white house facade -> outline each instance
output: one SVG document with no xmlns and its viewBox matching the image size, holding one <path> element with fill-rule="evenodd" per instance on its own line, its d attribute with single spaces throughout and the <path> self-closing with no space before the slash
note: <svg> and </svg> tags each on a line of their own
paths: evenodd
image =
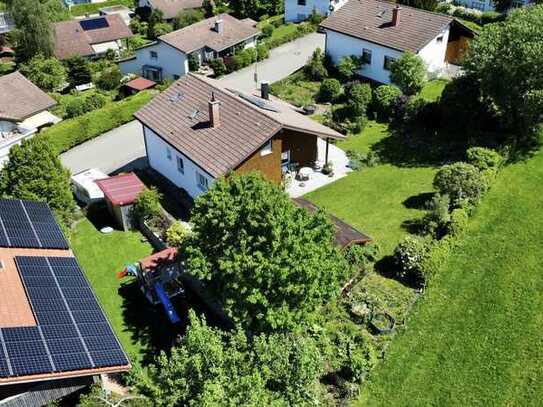
<svg viewBox="0 0 543 407">
<path fill-rule="evenodd" d="M 489 11 L 495 11 L 495 7 L 492 0 L 456 0 L 455 4 L 468 8 L 478 10 L 482 12 Z M 511 8 L 518 8 L 523 7 L 528 5 L 533 2 L 529 0 L 513 0 L 511 4 Z"/>
<path fill-rule="evenodd" d="M 144 125 L 143 128 L 148 161 L 150 166 L 172 182 L 178 187 L 184 189 L 193 199 L 205 192 L 211 185 L 214 180 L 212 176 L 186 156 L 165 141 L 152 130 Z"/>
<path fill-rule="evenodd" d="M 314 11 L 325 17 L 342 7 L 348 0 L 285 0 L 284 4 L 285 12 L 285 22 L 298 22 L 306 20 L 311 14 Z"/>
</svg>

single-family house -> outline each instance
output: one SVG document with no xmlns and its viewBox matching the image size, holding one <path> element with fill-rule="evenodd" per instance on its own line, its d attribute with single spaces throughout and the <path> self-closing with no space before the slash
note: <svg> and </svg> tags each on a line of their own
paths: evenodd
<svg viewBox="0 0 543 407">
<path fill-rule="evenodd" d="M 7 34 L 15 28 L 15 25 L 13 20 L 11 16 L 5 12 L 0 12 L 0 47 L 2 44 L 2 42 L 6 34 Z"/>
<path fill-rule="evenodd" d="M 245 21 L 239 20 L 227 14 L 221 14 L 159 37 L 156 41 L 138 49 L 135 56 L 123 60 L 118 63 L 123 74 L 134 73 L 154 81 L 169 80 L 175 80 L 189 72 L 189 56 L 194 56 L 201 63 L 217 58 L 233 54 L 235 50 L 255 47 L 259 31 L 251 24 Z"/>
<path fill-rule="evenodd" d="M 348 0 L 284 0 L 285 18 L 285 22 L 300 22 L 306 20 L 314 11 L 324 17 L 328 16 L 335 11 L 341 8 Z"/>
<path fill-rule="evenodd" d="M 25 139 L 32 137 L 41 128 L 48 125 L 57 123 L 62 120 L 47 110 L 57 105 L 56 101 L 40 89 L 17 71 L 0 77 L 0 167 L 8 158 L 9 152 L 12 146 L 20 143 Z"/>
<path fill-rule="evenodd" d="M 87 279 L 47 204 L 43 202 L 12 200 L 0 200 L 0 293 L 0 398 L 2 407 L 43 406 L 98 382 L 101 374 L 125 372 L 131 368 L 130 363 Z"/>
<path fill-rule="evenodd" d="M 495 6 L 492 0 L 456 0 L 454 3 L 457 5 L 481 11 L 482 12 L 491 11 L 495 11 Z M 511 8 L 518 8 L 526 6 L 534 3 L 534 0 L 511 0 Z"/>
<path fill-rule="evenodd" d="M 179 187 L 184 189 L 193 198 L 206 191 L 216 178 L 233 173 L 245 173 L 258 170 L 269 180 L 277 184 L 281 183 L 283 174 L 293 166 L 301 167 L 313 165 L 318 157 L 318 140 L 343 139 L 344 136 L 300 113 L 291 106 L 277 99 L 271 100 L 265 85 L 261 97 L 226 88 L 218 81 L 194 75 L 190 73 L 173 84 L 135 114 L 136 119 L 142 123 L 147 156 L 149 165 Z M 327 155 L 323 161 L 329 162 Z"/>
<path fill-rule="evenodd" d="M 381 83 L 390 83 L 389 66 L 405 52 L 409 51 L 419 55 L 426 65 L 429 72 L 438 74 L 447 68 L 448 64 L 456 64 L 465 52 L 474 33 L 450 16 L 379 0 L 351 0 L 320 24 L 326 35 L 326 53 L 336 64 L 344 57 L 354 55 L 362 58 L 363 64 L 359 75 Z"/>
<path fill-rule="evenodd" d="M 128 27 L 132 18 L 135 14 L 131 9 L 125 6 L 121 5 L 114 5 L 105 7 L 99 9 L 99 15 L 102 16 L 112 15 L 116 14 L 120 15 L 123 20 Z"/>
<path fill-rule="evenodd" d="M 103 56 L 109 49 L 117 52 L 125 47 L 124 41 L 133 35 L 130 29 L 119 14 L 111 14 L 109 15 L 71 20 L 59 22 L 54 24 L 54 55 L 61 60 L 77 55 L 92 58 Z"/>
<path fill-rule="evenodd" d="M 165 21 L 170 21 L 174 20 L 180 11 L 189 10 L 199 9 L 203 7 L 204 0 L 138 0 L 138 8 L 148 9 L 148 14 L 151 14 L 154 10 L 159 10 L 163 13 L 163 17 Z"/>
</svg>

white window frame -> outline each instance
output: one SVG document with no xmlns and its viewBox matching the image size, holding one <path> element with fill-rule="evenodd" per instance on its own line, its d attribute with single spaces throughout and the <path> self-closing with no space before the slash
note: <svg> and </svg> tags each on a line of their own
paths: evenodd
<svg viewBox="0 0 543 407">
<path fill-rule="evenodd" d="M 182 157 L 178 156 L 176 156 L 176 159 L 177 169 L 179 173 L 184 174 L 184 162 Z"/>
<path fill-rule="evenodd" d="M 196 181 L 198 188 L 202 190 L 203 191 L 207 191 L 209 187 L 209 183 L 207 177 L 200 173 L 201 172 L 196 171 Z"/>
<path fill-rule="evenodd" d="M 266 156 L 270 154 L 272 154 L 273 150 L 272 144 L 272 140 L 270 140 L 261 148 L 260 155 L 262 156 Z"/>
</svg>

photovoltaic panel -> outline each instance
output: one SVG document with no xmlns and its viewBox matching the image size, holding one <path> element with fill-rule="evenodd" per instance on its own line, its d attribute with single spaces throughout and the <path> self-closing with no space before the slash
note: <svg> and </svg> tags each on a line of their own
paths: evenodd
<svg viewBox="0 0 543 407">
<path fill-rule="evenodd" d="M 75 259 L 67 257 L 38 257 L 16 256 L 15 262 L 35 315 L 38 326 L 34 327 L 6 328 L 0 329 L 0 377 L 72 371 L 93 368 L 127 365 L 128 361 L 106 318 Z"/>
<path fill-rule="evenodd" d="M 87 20 L 83 20 L 79 22 L 84 31 L 105 28 L 110 27 L 108 22 L 107 19 L 102 17 L 103 18 L 96 18 Z"/>
<path fill-rule="evenodd" d="M 22 201 L 29 220 L 32 225 L 36 235 L 43 248 L 68 249 L 69 246 L 60 228 L 57 223 L 51 210 L 45 202 L 27 201 Z"/>
</svg>

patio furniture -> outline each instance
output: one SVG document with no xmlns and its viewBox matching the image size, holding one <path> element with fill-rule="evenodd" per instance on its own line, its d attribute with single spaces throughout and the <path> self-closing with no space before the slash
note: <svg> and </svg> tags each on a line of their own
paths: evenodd
<svg viewBox="0 0 543 407">
<path fill-rule="evenodd" d="M 319 160 L 317 160 L 314 162 L 313 169 L 316 171 L 321 171 L 323 166 L 323 162 Z"/>
<path fill-rule="evenodd" d="M 310 176 L 313 172 L 313 169 L 309 167 L 302 167 L 298 172 L 298 179 L 302 181 L 308 181 L 310 177 Z"/>
</svg>

